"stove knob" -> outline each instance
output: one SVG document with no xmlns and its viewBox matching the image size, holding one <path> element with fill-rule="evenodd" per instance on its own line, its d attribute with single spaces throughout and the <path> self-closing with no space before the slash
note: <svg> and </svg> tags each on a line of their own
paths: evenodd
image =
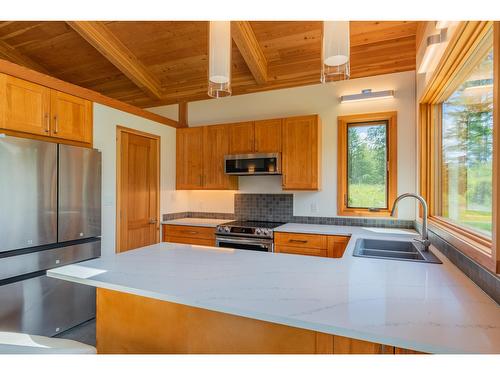
<svg viewBox="0 0 500 375">
<path fill-rule="evenodd" d="M 265 229 L 264 231 L 264 235 L 268 237 L 270 237 L 271 231 L 270 229 Z"/>
<path fill-rule="evenodd" d="M 225 232 L 228 233 L 230 232 L 230 227 L 229 226 L 225 226 L 224 229 Z"/>
<path fill-rule="evenodd" d="M 257 228 L 255 232 L 256 235 L 261 235 L 262 233 L 262 229 L 261 228 Z"/>
</svg>

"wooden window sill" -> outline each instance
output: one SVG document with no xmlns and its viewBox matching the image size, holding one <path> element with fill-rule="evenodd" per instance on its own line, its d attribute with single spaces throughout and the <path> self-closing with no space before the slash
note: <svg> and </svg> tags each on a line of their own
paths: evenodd
<svg viewBox="0 0 500 375">
<path fill-rule="evenodd" d="M 442 238 L 464 254 L 482 265 L 492 272 L 497 273 L 496 265 L 492 257 L 492 242 L 487 238 L 466 230 L 440 217 L 430 217 L 428 225 L 430 230 Z"/>
</svg>

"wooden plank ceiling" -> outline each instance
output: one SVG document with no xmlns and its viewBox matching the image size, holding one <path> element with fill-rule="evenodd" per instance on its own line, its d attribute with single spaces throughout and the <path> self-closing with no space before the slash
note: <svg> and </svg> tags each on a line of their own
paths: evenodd
<svg viewBox="0 0 500 375">
<path fill-rule="evenodd" d="M 94 90 L 108 96 L 143 108 L 167 104 L 207 99 L 208 39 L 208 22 L 168 21 L 71 22 L 49 21 L 38 22 L 26 21 L 0 21 L 0 57 L 80 86 Z M 232 51 L 232 81 L 233 95 L 289 87 L 319 83 L 322 21 L 242 21 L 232 23 L 233 44 Z M 415 70 L 415 38 L 418 22 L 392 21 L 351 21 L 351 78 L 356 78 L 411 70 Z"/>
</svg>

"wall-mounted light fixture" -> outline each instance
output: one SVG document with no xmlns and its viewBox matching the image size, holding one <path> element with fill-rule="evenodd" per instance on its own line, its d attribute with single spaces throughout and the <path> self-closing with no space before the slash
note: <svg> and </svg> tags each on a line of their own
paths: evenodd
<svg viewBox="0 0 500 375">
<path fill-rule="evenodd" d="M 437 62 L 435 58 L 436 51 L 438 50 L 440 44 L 446 41 L 447 28 L 441 29 L 439 34 L 430 35 L 427 39 L 426 48 L 425 52 L 418 70 L 418 73 L 425 73 L 433 70 L 434 66 Z"/>
<path fill-rule="evenodd" d="M 395 91 L 391 90 L 377 91 L 375 92 L 370 89 L 364 89 L 358 94 L 344 95 L 340 97 L 340 103 L 350 102 L 354 102 L 370 100 L 376 100 L 392 98 L 394 97 Z"/>
<path fill-rule="evenodd" d="M 232 95 L 231 94 L 231 32 L 230 21 L 210 21 L 209 26 L 209 66 L 208 89 L 208 96 L 218 98 Z"/>
</svg>

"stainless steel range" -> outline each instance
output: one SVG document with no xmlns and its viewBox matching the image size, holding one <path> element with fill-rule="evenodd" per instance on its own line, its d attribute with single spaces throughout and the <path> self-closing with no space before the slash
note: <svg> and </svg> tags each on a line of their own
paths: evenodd
<svg viewBox="0 0 500 375">
<path fill-rule="evenodd" d="M 273 247 L 274 229 L 284 224 L 283 223 L 254 221 L 233 221 L 231 222 L 225 223 L 216 227 L 216 246 L 219 247 L 232 248 L 257 251 L 273 252 Z"/>
</svg>

